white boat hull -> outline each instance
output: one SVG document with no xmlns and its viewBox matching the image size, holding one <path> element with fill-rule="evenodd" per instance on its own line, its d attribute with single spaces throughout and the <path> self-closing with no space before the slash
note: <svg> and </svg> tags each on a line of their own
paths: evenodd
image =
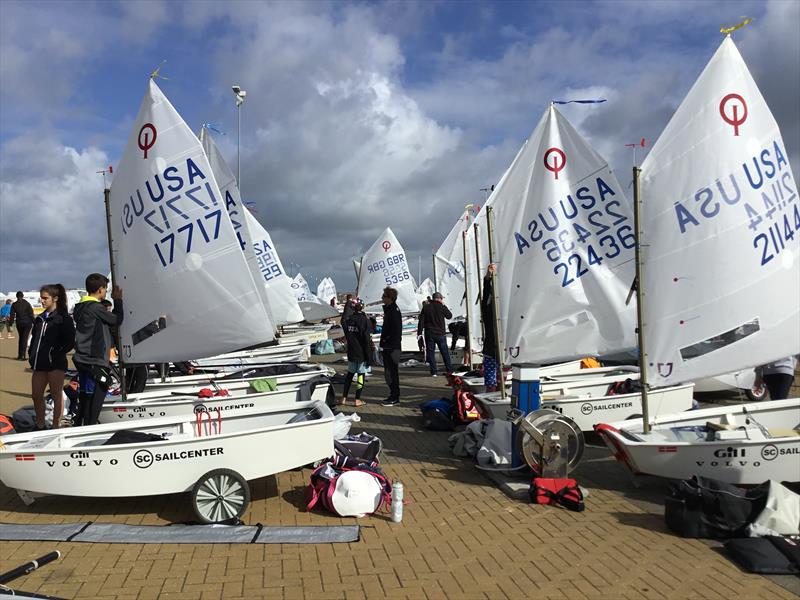
<svg viewBox="0 0 800 600">
<path fill-rule="evenodd" d="M 226 387 L 233 383 L 261 379 L 265 377 L 246 377 L 234 379 L 220 380 L 231 373 L 207 373 L 193 375 L 166 377 L 163 382 L 159 379 L 148 380 L 146 387 L 147 391 L 161 391 L 161 393 L 170 393 L 174 391 L 183 391 L 208 387 L 213 380 L 222 387 Z M 324 365 L 309 365 L 309 369 L 302 372 L 265 376 L 267 378 L 274 378 L 279 387 L 285 384 L 297 384 L 317 376 L 332 376 L 336 371 Z M 144 394 L 149 392 L 141 392 Z"/>
<path fill-rule="evenodd" d="M 44 494 L 90 497 L 148 496 L 189 491 L 205 473 L 222 468 L 233 470 L 247 481 L 301 466 L 333 455 L 333 415 L 325 403 L 311 402 L 263 409 L 240 415 L 223 417 L 221 434 L 214 429 L 207 435 L 198 436 L 194 418 L 163 418 L 135 424 L 135 430 L 156 434 L 169 434 L 169 439 L 162 441 L 105 446 L 92 444 L 107 440 L 114 432 L 133 429 L 131 423 L 93 426 L 4 436 L 0 448 L 0 480 L 10 488 Z M 295 423 L 287 423 L 292 416 L 312 409 L 318 411 L 319 419 Z"/>
<path fill-rule="evenodd" d="M 682 414 L 666 415 L 651 419 L 652 427 L 650 434 L 644 434 L 642 423 L 632 421 L 598 425 L 596 429 L 617 458 L 636 475 L 643 474 L 673 479 L 685 479 L 694 475 L 708 477 L 734 484 L 755 485 L 769 479 L 780 481 L 799 481 L 800 475 L 800 399 L 783 400 L 704 409 Z M 708 441 L 698 432 L 708 422 L 726 422 L 739 428 L 725 434 L 728 438 Z M 772 431 L 772 436 L 765 435 L 752 422 L 748 414 L 766 429 Z"/>
<path fill-rule="evenodd" d="M 583 431 L 592 431 L 595 424 L 613 420 L 625 420 L 642 414 L 641 393 L 630 393 L 609 396 L 571 395 L 548 397 L 542 395 L 541 408 L 553 409 L 573 419 Z M 685 385 L 653 390 L 648 395 L 651 414 L 671 414 L 692 409 L 693 403 L 693 384 Z M 498 393 L 475 395 L 476 399 L 483 409 L 484 414 L 488 414 L 491 418 L 506 419 L 511 403 L 511 398 L 502 399 Z"/>
<path fill-rule="evenodd" d="M 215 414 L 218 409 L 225 417 L 256 409 L 274 406 L 285 406 L 298 400 L 297 385 L 272 392 L 257 393 L 246 383 L 229 390 L 229 396 L 216 396 L 208 398 L 198 398 L 196 394 L 190 395 L 164 396 L 161 392 L 141 394 L 136 400 L 105 402 L 99 414 L 99 423 L 114 423 L 164 417 L 180 417 L 207 412 Z M 311 400 L 325 402 L 330 384 L 321 384 L 316 386 L 311 395 Z"/>
</svg>

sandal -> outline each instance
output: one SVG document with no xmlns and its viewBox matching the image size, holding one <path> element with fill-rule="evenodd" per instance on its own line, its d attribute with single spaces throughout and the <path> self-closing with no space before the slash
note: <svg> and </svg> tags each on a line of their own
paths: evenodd
<svg viewBox="0 0 800 600">
<path fill-rule="evenodd" d="M 348 405 L 347 404 L 347 398 L 344 398 L 337 402 L 337 405 L 342 406 Z"/>
<path fill-rule="evenodd" d="M 362 399 L 356 399 L 354 402 L 353 406 L 357 408 L 360 407 L 362 407 L 366 405 L 366 402 L 361 400 Z"/>
</svg>

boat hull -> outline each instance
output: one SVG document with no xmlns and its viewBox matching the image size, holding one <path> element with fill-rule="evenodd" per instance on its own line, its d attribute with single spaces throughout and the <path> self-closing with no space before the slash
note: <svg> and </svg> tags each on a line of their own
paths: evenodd
<svg viewBox="0 0 800 600">
<path fill-rule="evenodd" d="M 216 469 L 229 469 L 250 480 L 309 464 L 333 455 L 333 415 L 325 403 L 313 402 L 258 411 L 222 420 L 222 432 L 196 437 L 195 421 L 164 418 L 148 421 L 145 428 L 138 423 L 136 430 L 155 434 L 168 433 L 170 438 L 163 441 L 104 446 L 87 445 L 93 441 L 107 439 L 113 432 L 132 429 L 130 424 L 99 425 L 63 430 L 58 433 L 42 432 L 4 436 L 0 456 L 0 480 L 10 488 L 45 494 L 97 497 L 147 496 L 189 491 L 204 474 Z M 319 411 L 320 419 L 288 424 L 290 416 L 313 408 Z"/>
<path fill-rule="evenodd" d="M 595 429 L 603 438 L 618 460 L 636 475 L 650 475 L 672 479 L 684 479 L 694 476 L 704 476 L 734 484 L 755 485 L 769 479 L 780 481 L 800 481 L 800 436 L 787 429 L 800 427 L 800 398 L 699 410 L 677 415 L 667 415 L 653 419 L 651 432 L 644 435 L 641 423 L 624 422 L 598 425 Z M 704 427 L 708 422 L 728 422 L 740 428 L 727 435 L 743 437 L 706 441 L 696 433 L 696 439 L 685 439 L 692 429 Z M 752 426 L 753 418 L 768 430 L 789 435 L 766 436 Z"/>
</svg>

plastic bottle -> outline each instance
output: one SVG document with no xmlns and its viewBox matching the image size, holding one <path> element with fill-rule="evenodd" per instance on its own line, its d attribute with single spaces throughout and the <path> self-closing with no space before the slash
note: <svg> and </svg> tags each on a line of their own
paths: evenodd
<svg viewBox="0 0 800 600">
<path fill-rule="evenodd" d="M 398 480 L 393 484 L 392 495 L 392 507 L 391 518 L 394 523 L 401 523 L 403 516 L 403 508 L 404 488 L 402 482 Z"/>
</svg>

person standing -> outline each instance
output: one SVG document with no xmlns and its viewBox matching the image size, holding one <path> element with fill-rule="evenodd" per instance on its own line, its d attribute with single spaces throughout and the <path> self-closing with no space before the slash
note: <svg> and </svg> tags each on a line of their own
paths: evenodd
<svg viewBox="0 0 800 600">
<path fill-rule="evenodd" d="M 431 376 L 437 377 L 436 347 L 438 347 L 443 359 L 447 373 L 453 372 L 446 337 L 446 328 L 445 319 L 452 319 L 452 313 L 444 303 L 442 293 L 434 292 L 432 301 L 423 306 L 418 325 L 418 336 L 424 334 L 426 353 L 426 359 L 430 366 Z"/>
<path fill-rule="evenodd" d="M 397 290 L 386 286 L 382 296 L 384 315 L 380 341 L 379 345 L 383 357 L 385 379 L 389 389 L 389 396 L 380 403 L 384 406 L 393 406 L 398 404 L 400 395 L 399 382 L 399 366 L 402 344 L 402 314 L 396 303 L 397 297 Z"/>
<path fill-rule="evenodd" d="M 0 335 L 5 327 L 7 336 L 8 339 L 13 339 L 11 324 L 11 310 L 12 300 L 8 298 L 0 309 Z"/>
<path fill-rule="evenodd" d="M 111 378 L 109 356 L 113 340 L 111 328 L 117 328 L 123 321 L 122 289 L 115 286 L 111 296 L 114 301 L 113 312 L 108 312 L 101 302 L 107 294 L 108 279 L 103 274 L 93 273 L 86 277 L 85 286 L 87 293 L 74 308 L 73 313 L 76 329 L 74 363 L 78 371 L 79 379 L 79 404 L 75 419 L 75 425 L 87 425 L 96 424 L 107 392 L 111 384 Z"/>
<path fill-rule="evenodd" d="M 345 323 L 350 317 L 354 311 L 354 303 L 352 298 L 352 294 L 347 294 L 346 297 L 340 322 L 343 328 Z"/>
<path fill-rule="evenodd" d="M 36 430 L 46 429 L 45 417 L 46 409 L 44 397 L 45 388 L 49 387 L 54 403 L 52 422 L 52 430 L 59 427 L 63 412 L 63 392 L 65 373 L 67 366 L 67 353 L 74 347 L 75 330 L 72 318 L 68 314 L 66 291 L 60 283 L 40 287 L 40 300 L 44 311 L 37 316 L 34 322 L 29 361 L 33 371 L 32 380 L 32 397 L 36 419 Z"/>
<path fill-rule="evenodd" d="M 797 361 L 797 357 L 790 356 L 761 366 L 756 368 L 756 377 L 755 386 L 758 387 L 763 383 L 767 387 L 771 400 L 778 400 L 787 399 L 794 380 Z"/>
<path fill-rule="evenodd" d="M 484 382 L 486 392 L 492 392 L 497 391 L 498 383 L 498 370 L 497 349 L 495 332 L 496 328 L 492 279 L 492 274 L 496 272 L 496 264 L 489 264 L 483 283 L 483 292 L 480 304 L 484 330 L 483 347 L 483 360 Z"/>
<path fill-rule="evenodd" d="M 12 304 L 10 320 L 12 324 L 16 323 L 17 333 L 19 337 L 18 346 L 18 353 L 17 360 L 26 360 L 26 355 L 28 347 L 28 340 L 34 321 L 34 314 L 33 309 L 29 302 L 24 299 L 24 295 L 22 291 L 17 291 L 16 296 L 17 300 Z"/>
<path fill-rule="evenodd" d="M 358 300 L 353 307 L 353 311 L 349 318 L 343 323 L 343 327 L 347 342 L 348 373 L 345 380 L 342 398 L 340 404 L 347 405 L 348 395 L 353 379 L 356 379 L 356 390 L 354 406 L 359 407 L 366 404 L 360 400 L 366 376 L 371 363 L 372 349 L 373 345 L 370 333 L 370 323 L 363 311 L 364 305 Z"/>
</svg>

